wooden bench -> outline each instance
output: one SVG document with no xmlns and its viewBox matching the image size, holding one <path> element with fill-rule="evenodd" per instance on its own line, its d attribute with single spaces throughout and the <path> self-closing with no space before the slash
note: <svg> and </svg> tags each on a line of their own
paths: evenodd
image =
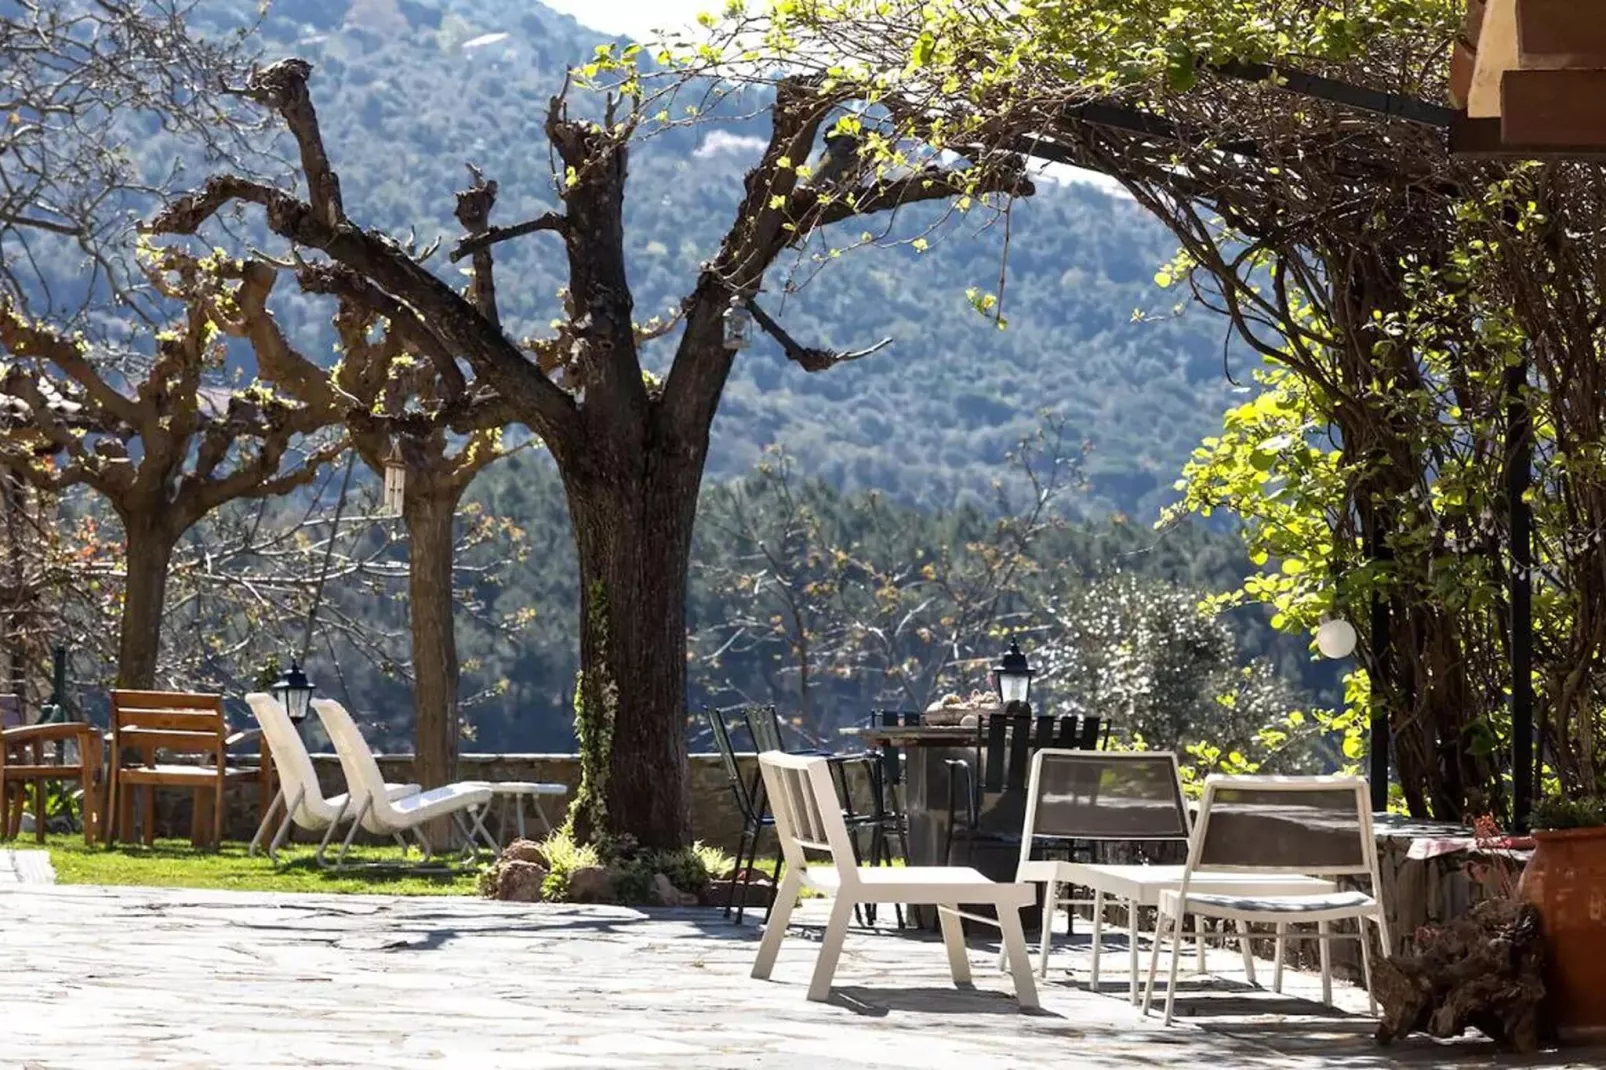
<svg viewBox="0 0 1606 1070">
<path fill-rule="evenodd" d="M 103 743 L 96 727 L 77 722 L 23 725 L 19 713 L 14 727 L 5 727 L 9 722 L 0 718 L 0 840 L 13 839 L 20 834 L 22 810 L 28 783 L 33 785 L 36 840 L 44 842 L 46 819 L 46 786 L 51 782 L 79 782 L 82 789 L 82 822 L 86 842 L 93 844 L 101 816 L 98 805 Z"/>
</svg>

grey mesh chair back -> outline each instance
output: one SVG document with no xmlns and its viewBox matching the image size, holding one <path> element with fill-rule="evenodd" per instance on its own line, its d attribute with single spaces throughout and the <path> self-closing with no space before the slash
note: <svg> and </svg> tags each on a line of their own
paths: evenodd
<svg viewBox="0 0 1606 1070">
<path fill-rule="evenodd" d="M 1037 751 L 1032 760 L 1024 834 L 1027 841 L 1036 836 L 1087 841 L 1183 841 L 1189 838 L 1189 823 L 1175 754 L 1168 752 L 1122 752 L 1051 749 Z"/>
<path fill-rule="evenodd" d="M 20 697 L 14 694 L 0 694 L 0 729 L 20 727 L 24 726 L 24 715 Z"/>
<path fill-rule="evenodd" d="M 1206 782 L 1188 865 L 1188 869 L 1301 873 L 1313 875 L 1376 875 L 1376 854 L 1366 780 L 1358 777 L 1241 777 L 1211 776 Z"/>
</svg>

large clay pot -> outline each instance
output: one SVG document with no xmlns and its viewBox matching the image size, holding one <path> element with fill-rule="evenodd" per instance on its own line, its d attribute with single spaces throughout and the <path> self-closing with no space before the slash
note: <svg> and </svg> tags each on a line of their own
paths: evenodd
<svg viewBox="0 0 1606 1070">
<path fill-rule="evenodd" d="M 1519 895 L 1540 909 L 1547 951 L 1547 986 L 1550 1007 L 1559 1035 L 1564 1042 L 1595 1043 L 1606 1039 L 1606 827 L 1534 832 L 1537 848 L 1520 879 Z"/>
</svg>

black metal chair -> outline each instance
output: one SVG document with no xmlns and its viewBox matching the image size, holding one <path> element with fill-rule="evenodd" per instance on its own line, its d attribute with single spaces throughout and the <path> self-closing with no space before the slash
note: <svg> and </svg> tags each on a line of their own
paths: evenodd
<svg viewBox="0 0 1606 1070">
<path fill-rule="evenodd" d="M 957 760 L 949 762 L 951 768 L 944 859 L 950 858 L 955 837 L 965 841 L 968 857 L 978 842 L 1019 845 L 1019 831 L 983 829 L 981 821 L 988 797 L 1015 793 L 1024 798 L 1032 752 L 1044 749 L 1095 750 L 1100 742 L 1101 719 L 1096 716 L 1034 716 L 1026 711 L 986 714 L 978 720 L 974 767 Z M 1068 850 L 1073 846 L 1068 842 L 1062 846 Z"/>
<path fill-rule="evenodd" d="M 754 705 L 743 709 L 755 750 L 760 753 L 774 750 L 786 753 L 821 756 L 827 758 L 843 804 L 842 813 L 858 863 L 863 864 L 864 856 L 860 841 L 862 833 L 869 831 L 871 842 L 870 865 L 879 865 L 883 860 L 890 864 L 891 856 L 885 845 L 887 831 L 902 822 L 902 813 L 887 810 L 882 782 L 882 763 L 875 753 L 840 754 L 809 746 L 795 748 L 787 747 L 779 712 L 774 705 Z M 869 809 L 856 808 L 849 769 L 862 764 L 872 797 Z M 767 814 L 761 779 L 755 778 L 751 794 L 756 800 L 760 814 Z M 876 917 L 875 903 L 855 908 L 861 922 L 873 925 Z M 779 880 L 782 861 L 778 855 L 776 879 Z M 897 914 L 902 925 L 901 908 Z M 906 847 L 902 856 L 907 859 Z"/>
<path fill-rule="evenodd" d="M 884 860 L 890 862 L 892 858 L 885 834 L 888 830 L 896 837 L 901 858 L 907 862 L 909 853 L 907 815 L 904 794 L 903 748 L 887 743 L 874 752 L 878 761 L 876 781 L 880 798 L 877 802 L 887 818 L 872 843 L 871 864 L 878 865 Z M 872 727 L 894 728 L 901 727 L 919 727 L 923 715 L 917 711 L 877 710 L 871 716 Z"/>
<path fill-rule="evenodd" d="M 756 863 L 758 842 L 763 829 L 773 826 L 773 819 L 765 813 L 756 785 L 750 785 L 742 776 L 725 711 L 706 707 L 704 712 L 709 722 L 716 746 L 726 770 L 729 787 L 744 824 L 736 858 L 736 870 L 732 875 L 723 915 L 729 919 L 735 909 L 735 920 L 739 924 L 743 919 L 752 866 Z M 742 889 L 742 903 L 736 903 L 738 878 Z M 780 857 L 778 848 L 777 867 Z"/>
</svg>

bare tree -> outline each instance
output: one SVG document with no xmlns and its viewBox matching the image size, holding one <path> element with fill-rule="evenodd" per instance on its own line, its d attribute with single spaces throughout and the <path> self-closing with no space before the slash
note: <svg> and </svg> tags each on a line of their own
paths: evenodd
<svg viewBox="0 0 1606 1070">
<path fill-rule="evenodd" d="M 692 527 L 712 423 L 736 350 L 726 344 L 726 317 L 733 304 L 751 301 L 777 257 L 823 227 L 908 204 L 971 195 L 1030 192 L 1016 156 L 985 153 L 964 169 L 933 162 L 895 172 L 852 174 L 828 190 L 807 182 L 801 168 L 846 95 L 820 80 L 787 79 L 776 87 L 770 138 L 760 163 L 749 174 L 735 220 L 680 307 L 681 330 L 667 377 L 654 382 L 642 373 L 643 331 L 633 322 L 631 289 L 625 271 L 623 210 L 629 148 L 645 109 L 608 107 L 600 122 L 573 117 L 562 95 L 552 100 L 545 127 L 558 164 L 554 179 L 564 210 L 513 227 L 489 229 L 462 244 L 474 258 L 474 295 L 459 295 L 432 273 L 410 248 L 349 218 L 308 91 L 309 64 L 289 59 L 265 69 L 247 88 L 253 98 L 281 114 L 299 144 L 308 200 L 234 174 L 219 175 L 154 218 L 152 230 L 192 235 L 232 202 L 260 206 L 272 231 L 302 249 L 317 250 L 383 298 L 395 321 L 471 367 L 548 447 L 563 478 L 581 564 L 581 680 L 576 707 L 586 775 L 572 814 L 582 837 L 628 832 L 649 846 L 680 846 L 689 838 L 685 732 L 685 591 Z M 523 347 L 486 310 L 493 295 L 491 247 L 501 239 L 542 232 L 561 239 L 568 266 L 568 314 L 551 338 Z M 804 348 L 808 370 L 824 369 L 839 355 Z"/>
<path fill-rule="evenodd" d="M 257 356 L 259 376 L 306 403 L 325 422 L 346 424 L 355 449 L 372 472 L 383 473 L 395 448 L 406 471 L 402 517 L 408 537 L 408 599 L 414 703 L 415 774 L 427 788 L 453 781 L 459 737 L 459 666 L 454 624 L 454 524 L 463 496 L 478 473 L 505 453 L 501 430 L 513 417 L 512 408 L 460 366 L 448 348 L 410 311 L 358 273 L 336 264 L 297 261 L 295 276 L 303 291 L 337 298 L 334 322 L 343 358 L 331 373 L 300 354 L 281 332 L 268 306 L 279 274 L 267 261 L 210 262 L 207 270 L 218 280 L 238 280 L 231 293 L 239 315 L 219 317 L 224 330 L 249 340 Z M 481 231 L 495 195 L 495 185 L 480 181 L 459 196 L 465 225 Z M 471 285 L 470 299 L 494 317 L 494 298 L 486 270 Z"/>
<path fill-rule="evenodd" d="M 128 253 L 137 215 L 161 201 L 180 173 L 177 162 L 166 174 L 152 175 L 125 146 L 134 141 L 169 136 L 176 158 L 250 160 L 255 154 L 245 138 L 254 124 L 227 87 L 242 81 L 250 58 L 252 21 L 209 41 L 189 27 L 199 0 L 25 0 L 0 6 L 0 290 L 27 297 L 34 313 L 56 320 L 110 297 L 153 320 L 160 316 L 155 305 L 138 292 L 145 278 Z"/>
<path fill-rule="evenodd" d="M 343 438 L 313 439 L 329 422 L 320 410 L 257 387 L 234 391 L 208 380 L 227 355 L 219 327 L 236 303 L 190 258 L 171 253 L 150 272 L 159 289 L 185 306 L 181 319 L 156 337 L 153 360 L 112 360 L 78 336 L 69 336 L 22 313 L 9 301 L 0 302 L 0 349 L 13 359 L 3 367 L 0 395 L 26 418 L 0 425 L 0 465 L 50 495 L 83 485 L 103 496 L 122 522 L 126 551 L 117 679 L 123 687 L 150 687 L 155 680 L 169 567 L 178 540 L 206 514 L 230 501 L 284 494 L 309 482 L 322 464 L 346 448 Z"/>
</svg>

